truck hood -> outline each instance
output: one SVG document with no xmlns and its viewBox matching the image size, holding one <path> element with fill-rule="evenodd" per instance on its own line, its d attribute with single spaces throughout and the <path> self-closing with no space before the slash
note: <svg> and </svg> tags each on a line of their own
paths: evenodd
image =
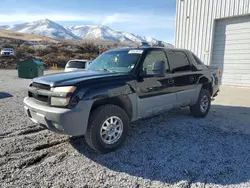
<svg viewBox="0 0 250 188">
<path fill-rule="evenodd" d="M 127 75 L 126 74 L 109 72 L 107 71 L 100 71 L 84 70 L 80 70 L 82 71 L 65 72 L 53 74 L 48 75 L 39 77 L 33 79 L 33 82 L 43 84 L 50 85 L 51 87 L 60 86 L 74 85 L 80 82 L 93 79 L 100 78 L 104 78 L 116 76 L 122 75 L 121 76 Z"/>
</svg>

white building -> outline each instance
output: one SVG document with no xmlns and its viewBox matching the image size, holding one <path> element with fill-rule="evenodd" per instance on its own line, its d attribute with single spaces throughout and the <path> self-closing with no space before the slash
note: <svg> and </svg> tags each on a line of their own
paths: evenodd
<svg viewBox="0 0 250 188">
<path fill-rule="evenodd" d="M 229 85 L 233 85 L 250 86 L 250 0 L 177 0 L 176 23 L 176 27 L 175 46 L 178 48 L 188 49 L 194 52 L 206 65 L 218 65 L 223 71 L 222 84 Z"/>
</svg>

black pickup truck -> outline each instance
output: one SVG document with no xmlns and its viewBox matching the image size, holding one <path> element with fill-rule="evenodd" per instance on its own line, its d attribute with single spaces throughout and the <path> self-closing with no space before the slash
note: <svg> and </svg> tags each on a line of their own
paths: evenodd
<svg viewBox="0 0 250 188">
<path fill-rule="evenodd" d="M 110 152 L 116 149 L 122 144 L 128 133 L 130 122 L 143 118 L 155 115 L 169 110 L 175 108 L 190 106 L 191 113 L 196 117 L 205 117 L 210 109 L 211 98 L 216 96 L 219 90 L 220 72 L 216 67 L 204 65 L 193 53 L 187 50 L 175 49 L 168 49 L 157 47 L 142 47 L 138 48 L 124 48 L 111 50 L 104 53 L 93 61 L 87 70 L 72 72 L 53 74 L 33 79 L 28 88 L 28 96 L 24 100 L 24 106 L 26 113 L 31 120 L 50 130 L 58 133 L 62 133 L 74 136 L 84 135 L 87 143 L 93 149 L 102 153 Z"/>
</svg>

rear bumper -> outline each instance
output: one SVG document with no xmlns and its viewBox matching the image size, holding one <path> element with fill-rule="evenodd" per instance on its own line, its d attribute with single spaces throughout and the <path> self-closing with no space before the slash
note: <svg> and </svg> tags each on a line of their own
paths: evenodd
<svg viewBox="0 0 250 188">
<path fill-rule="evenodd" d="M 26 97 L 23 102 L 24 102 L 24 107 L 26 114 L 31 120 L 37 124 L 41 124 L 48 129 L 54 132 L 59 133 L 66 134 L 74 136 L 84 135 L 86 132 L 90 112 L 93 101 L 80 101 L 76 107 L 72 109 L 68 109 L 51 107 L 47 106 L 37 103 L 34 99 L 30 97 Z"/>
</svg>

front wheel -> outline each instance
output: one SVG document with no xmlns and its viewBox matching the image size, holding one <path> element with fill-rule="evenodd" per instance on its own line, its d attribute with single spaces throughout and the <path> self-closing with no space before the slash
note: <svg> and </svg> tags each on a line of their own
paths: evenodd
<svg viewBox="0 0 250 188">
<path fill-rule="evenodd" d="M 129 119 L 125 111 L 121 108 L 115 105 L 111 105 L 107 104 L 109 105 L 103 105 L 93 110 L 90 116 L 89 123 L 85 137 L 87 143 L 90 147 L 96 151 L 103 153 L 106 153 L 111 152 L 115 150 L 121 146 L 125 139 L 128 133 L 129 125 Z"/>
<path fill-rule="evenodd" d="M 190 106 L 190 110 L 192 115 L 195 117 L 199 117 L 203 118 L 204 117 L 208 114 L 211 104 L 211 95 L 209 91 L 205 89 L 201 89 L 198 100 L 197 101 L 195 105 Z"/>
</svg>

